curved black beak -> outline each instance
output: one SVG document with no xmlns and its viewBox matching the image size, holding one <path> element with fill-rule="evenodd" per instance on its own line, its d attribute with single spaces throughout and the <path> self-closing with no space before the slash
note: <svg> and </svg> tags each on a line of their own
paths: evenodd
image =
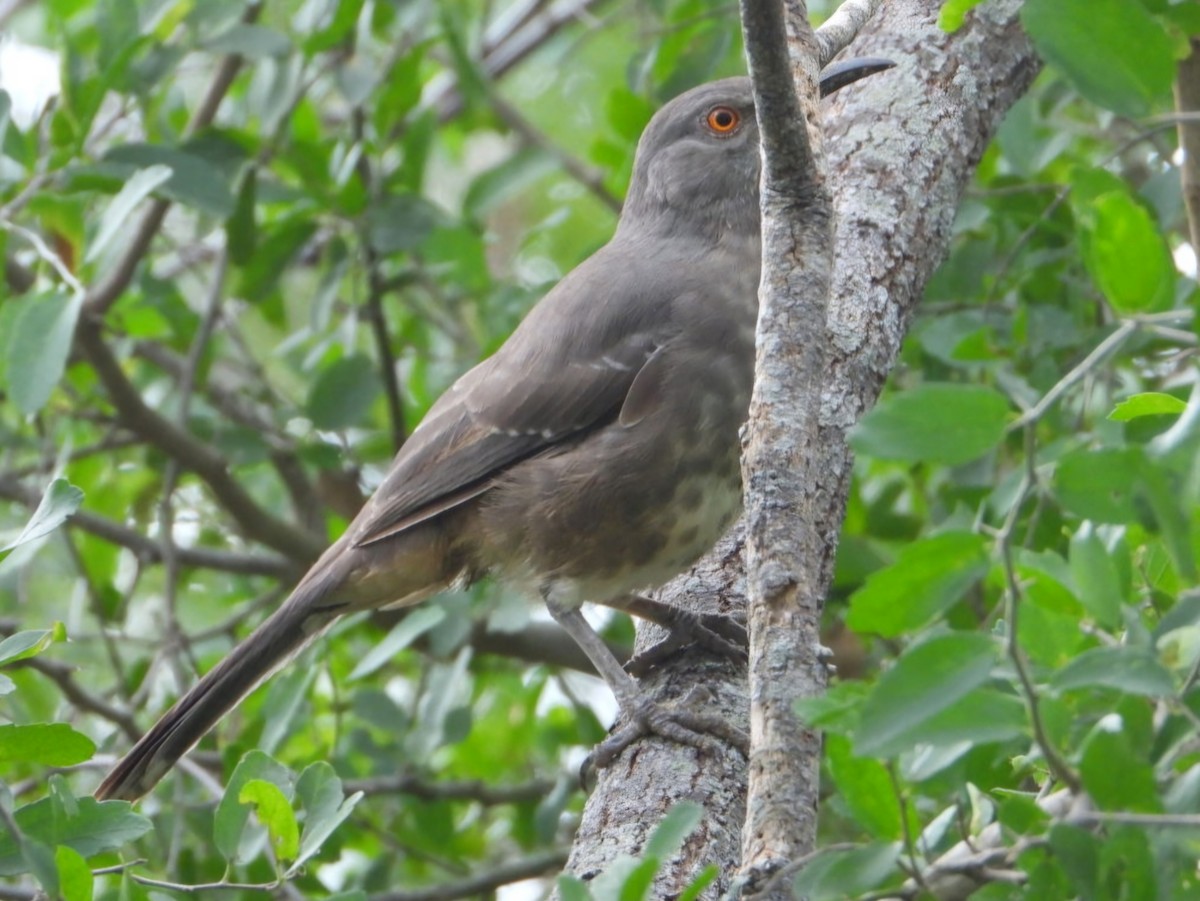
<svg viewBox="0 0 1200 901">
<path fill-rule="evenodd" d="M 820 79 L 820 97 L 825 97 L 854 82 L 868 76 L 894 67 L 896 63 L 882 58 L 854 58 L 831 64 L 822 71 Z"/>
</svg>

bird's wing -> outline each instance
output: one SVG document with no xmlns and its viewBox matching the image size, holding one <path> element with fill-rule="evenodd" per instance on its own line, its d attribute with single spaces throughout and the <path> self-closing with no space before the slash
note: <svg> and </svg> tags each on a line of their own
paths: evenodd
<svg viewBox="0 0 1200 901">
<path fill-rule="evenodd" d="M 606 266 L 603 249 L 573 272 L 542 300 L 500 350 L 460 378 L 435 404 L 397 456 L 390 471 L 352 527 L 354 545 L 361 546 L 377 542 L 481 494 L 504 468 L 617 416 L 640 371 L 669 336 L 670 304 L 649 304 L 640 296 L 636 272 L 614 272 Z"/>
</svg>

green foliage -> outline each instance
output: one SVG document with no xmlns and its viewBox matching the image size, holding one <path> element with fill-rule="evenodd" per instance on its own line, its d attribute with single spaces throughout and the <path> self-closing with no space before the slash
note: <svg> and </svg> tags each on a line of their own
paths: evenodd
<svg viewBox="0 0 1200 901">
<path fill-rule="evenodd" d="M 530 35 L 511 4 L 284 0 L 257 11 L 241 0 L 48 0 L 15 14 L 17 34 L 61 52 L 61 94 L 36 123 L 17 119 L 0 91 L 0 190 L 7 283 L 0 304 L 0 492 L 6 534 L 0 571 L 0 823 L 0 874 L 68 900 L 159 897 L 146 877 L 186 885 L 275 885 L 284 878 L 302 895 L 351 899 L 467 878 L 513 860 L 549 861 L 536 874 L 552 878 L 582 804 L 573 771 L 603 730 L 577 678 L 494 650 L 530 624 L 525 603 L 487 584 L 404 615 L 343 622 L 311 653 L 246 702 L 138 809 L 88 797 L 104 765 L 251 627 L 322 544 L 339 533 L 433 400 L 465 369 L 500 344 L 541 292 L 610 235 L 641 129 L 661 101 L 694 83 L 742 71 L 734 5 L 702 0 L 602 6 L 551 31 L 510 70 L 506 59 Z M 1028 0 L 1022 18 L 1048 69 L 1008 118 L 961 206 L 949 256 L 929 286 L 885 395 L 853 432 L 856 461 L 828 626 L 848 627 L 854 665 L 802 714 L 827 732 L 820 852 L 794 883 L 806 898 L 840 898 L 888 890 L 962 841 L 998 833 L 1014 883 L 982 886 L 975 898 L 1188 897 L 1197 893 L 1195 832 L 1119 821 L 1120 815 L 1193 814 L 1200 806 L 1195 724 L 1200 713 L 1200 461 L 1196 351 L 1200 291 L 1178 263 L 1189 259 L 1174 133 L 1148 117 L 1169 113 L 1176 63 L 1200 25 L 1194 4 L 1143 0 Z M 706 814 L 687 804 L 669 813 L 643 851 L 587 882 L 561 878 L 563 899 L 639 899 Z M 1110 819 L 1065 821 L 1044 807 L 1047 793 L 1073 783 Z M 132 262 L 131 278 L 97 311 L 83 299 Z M 979 13 L 974 0 L 950 0 L 941 19 L 951 29 Z M 148 247 L 132 243 L 158 202 L 171 209 Z M 721 874 L 709 867 L 679 898 L 710 897 Z M 95 324 L 107 361 L 75 339 Z M 472 645 L 486 627 L 494 634 L 488 653 Z"/>
<path fill-rule="evenodd" d="M 1185 897 L 1195 889 L 1195 831 L 1096 823 L 1056 824 L 1048 794 L 1071 785 L 1112 816 L 1154 816 L 1196 801 L 1200 764 L 1192 741 L 1200 697 L 1196 553 L 1200 550 L 1196 354 L 1200 293 L 1172 250 L 1188 240 L 1176 170 L 1157 155 L 1154 128 L 1110 120 L 1091 103 L 1131 116 L 1167 112 L 1181 25 L 1165 4 L 1124 0 L 1096 4 L 1028 1 L 1021 17 L 1050 70 L 1011 114 L 962 209 L 950 257 L 929 288 L 896 376 L 875 410 L 864 416 L 852 437 L 858 458 L 836 581 L 850 602 L 829 612 L 867 640 L 859 648 L 877 668 L 862 687 L 841 687 L 801 705 L 801 715 L 827 730 L 826 771 L 836 792 L 823 809 L 824 840 L 857 849 L 823 853 L 798 878 L 804 897 L 848 897 L 905 882 L 899 867 L 936 867 L 943 854 L 967 855 L 984 846 L 1047 842 L 1052 852 L 1009 852 L 1019 883 L 982 886 L 978 898 Z M 958 27 L 975 4 L 954 1 L 943 8 L 943 26 Z"/>
</svg>

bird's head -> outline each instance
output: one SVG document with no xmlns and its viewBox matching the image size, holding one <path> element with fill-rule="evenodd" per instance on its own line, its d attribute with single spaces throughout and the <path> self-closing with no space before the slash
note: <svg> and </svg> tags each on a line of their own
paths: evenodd
<svg viewBox="0 0 1200 901">
<path fill-rule="evenodd" d="M 700 85 L 672 99 L 655 114 L 643 132 L 636 151 L 633 173 L 622 217 L 622 227 L 636 220 L 642 228 L 653 223 L 674 231 L 699 232 L 716 238 L 728 233 L 755 235 L 759 232 L 760 145 L 751 82 L 748 77 L 735 77 Z M 820 85 L 822 97 L 867 75 L 892 67 L 889 61 L 877 59 L 853 59 L 830 66 L 823 72 Z"/>
<path fill-rule="evenodd" d="M 633 221 L 652 223 L 682 230 L 758 232 L 759 135 L 749 78 L 735 77 L 698 86 L 674 98 L 657 112 L 643 132 L 636 152 L 633 174 L 622 217 L 622 227 Z"/>
</svg>

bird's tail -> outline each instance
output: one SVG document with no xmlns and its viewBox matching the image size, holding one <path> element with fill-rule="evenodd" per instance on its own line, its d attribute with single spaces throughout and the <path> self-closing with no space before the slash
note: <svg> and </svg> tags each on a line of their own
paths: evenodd
<svg viewBox="0 0 1200 901">
<path fill-rule="evenodd" d="M 145 794 L 229 711 L 266 678 L 327 629 L 346 608 L 327 602 L 327 596 L 336 589 L 338 580 L 328 578 L 333 573 L 314 568 L 282 606 L 209 672 L 156 723 L 114 767 L 94 793 L 97 799 L 136 800 Z"/>
</svg>

